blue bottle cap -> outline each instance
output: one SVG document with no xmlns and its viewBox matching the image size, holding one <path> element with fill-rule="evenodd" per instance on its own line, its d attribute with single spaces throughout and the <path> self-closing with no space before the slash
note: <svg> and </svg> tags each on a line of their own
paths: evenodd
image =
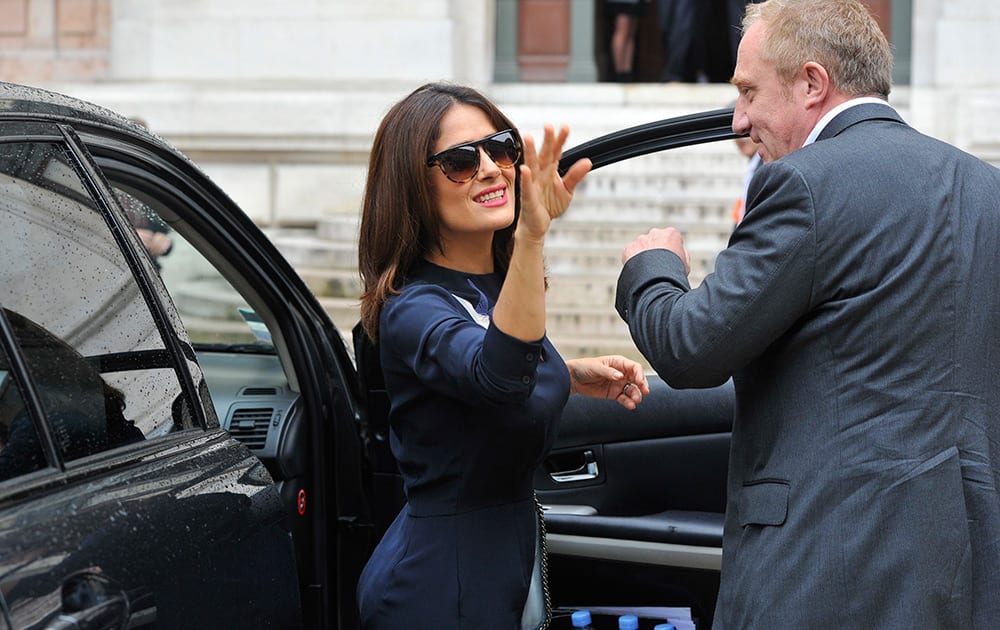
<svg viewBox="0 0 1000 630">
<path fill-rule="evenodd" d="M 584 628 L 591 625 L 592 621 L 590 612 L 587 610 L 573 611 L 571 618 L 573 628 Z"/>
<path fill-rule="evenodd" d="M 670 623 L 664 623 L 655 625 L 653 630 L 676 630 L 675 626 Z"/>
<path fill-rule="evenodd" d="M 638 630 L 639 625 L 638 622 L 638 617 L 635 615 L 626 614 L 619 617 L 618 624 L 619 630 Z"/>
</svg>

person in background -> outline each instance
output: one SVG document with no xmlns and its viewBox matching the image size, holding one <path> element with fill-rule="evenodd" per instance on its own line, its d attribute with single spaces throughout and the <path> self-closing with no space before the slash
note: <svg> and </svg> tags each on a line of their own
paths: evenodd
<svg viewBox="0 0 1000 630">
<path fill-rule="evenodd" d="M 706 82 L 705 66 L 706 54 L 706 14 L 707 8 L 704 0 L 657 0 L 657 15 L 665 60 L 661 73 L 661 81 L 669 83 L 685 82 L 690 83 Z"/>
<path fill-rule="evenodd" d="M 522 140 L 511 121 L 478 91 L 446 82 L 421 86 L 390 109 L 377 130 L 371 153 L 359 235 L 359 259 L 363 285 L 361 320 L 368 338 L 376 343 L 389 402 L 390 444 L 403 478 L 407 502 L 374 551 L 359 580 L 358 600 L 363 628 L 539 628 L 551 617 L 545 584 L 543 523 L 533 489 L 533 475 L 553 444 L 560 414 L 570 393 L 612 400 L 632 410 L 650 390 L 641 365 L 620 355 L 564 361 L 545 335 L 545 273 L 542 247 L 551 222 L 566 211 L 575 188 L 591 167 L 589 160 L 578 160 L 561 178 L 556 170 L 569 129 L 546 126 L 540 151 L 530 136 Z"/>
<path fill-rule="evenodd" d="M 747 164 L 743 178 L 741 195 L 734 204 L 732 211 L 732 219 L 735 226 L 742 222 L 745 212 L 747 192 L 751 180 L 757 168 L 761 164 L 761 160 L 758 150 L 758 145 L 748 136 L 742 136 L 735 139 L 734 141 L 740 154 L 747 158 Z"/>
<path fill-rule="evenodd" d="M 159 258 L 167 255 L 172 251 L 173 245 L 169 227 L 152 208 L 130 194 L 118 188 L 113 188 L 114 192 L 124 212 L 127 219 L 136 231 L 151 258 L 156 269 L 161 269 Z M 144 129 L 148 129 L 148 125 L 144 119 L 133 115 L 129 120 Z"/>
<path fill-rule="evenodd" d="M 716 260 L 715 271 L 692 290 L 687 280 L 688 256 L 678 229 L 654 229 L 624 247 L 615 304 L 639 348 L 666 383 L 678 388 L 715 386 L 733 378 L 735 393 L 720 590 L 712 628 L 819 628 L 831 625 L 872 628 L 996 628 L 1000 614 L 1000 352 L 1000 170 L 960 150 L 916 131 L 887 103 L 892 71 L 892 50 L 869 11 L 858 0 L 769 0 L 748 6 L 732 84 L 738 89 L 732 130 L 757 141 L 763 162 L 750 182 L 747 213 Z"/>
<path fill-rule="evenodd" d="M 665 61 L 661 73 L 661 80 L 665 82 L 711 83 L 728 82 L 734 69 L 740 34 L 740 26 L 747 4 L 746 0 L 657 0 L 657 12 Z M 749 0 L 754 3 L 762 0 Z"/>
<path fill-rule="evenodd" d="M 765 0 L 725 0 L 725 8 L 728 39 L 728 46 L 732 66 L 735 66 L 741 35 L 741 25 L 746 12 L 747 5 L 759 3 Z"/>
<path fill-rule="evenodd" d="M 169 227 L 152 208 L 135 197 L 119 188 L 112 188 L 124 212 L 126 218 L 135 230 L 153 262 L 154 266 L 158 271 L 161 267 L 160 258 L 169 254 L 173 248 L 173 243 Z"/>
<path fill-rule="evenodd" d="M 611 53 L 616 82 L 631 82 L 635 80 L 634 65 L 636 46 L 636 42 L 639 20 L 647 12 L 649 0 L 606 0 L 605 5 L 607 14 L 612 18 Z"/>
</svg>

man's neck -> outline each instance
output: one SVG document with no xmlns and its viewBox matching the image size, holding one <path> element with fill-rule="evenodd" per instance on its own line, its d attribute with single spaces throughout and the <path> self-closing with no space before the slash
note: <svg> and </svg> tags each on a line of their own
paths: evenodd
<svg viewBox="0 0 1000 630">
<path fill-rule="evenodd" d="M 889 105 L 884 99 L 870 96 L 848 98 L 839 102 L 823 114 L 810 133 L 803 144 L 805 146 L 814 142 L 829 123 L 839 114 L 849 108 L 855 106 L 868 103 L 877 103 Z"/>
</svg>

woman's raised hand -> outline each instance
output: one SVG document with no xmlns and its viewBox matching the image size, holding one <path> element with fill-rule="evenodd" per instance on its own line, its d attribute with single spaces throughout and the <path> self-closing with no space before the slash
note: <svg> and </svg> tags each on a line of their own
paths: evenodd
<svg viewBox="0 0 1000 630">
<path fill-rule="evenodd" d="M 563 177 L 559 175 L 558 169 L 563 147 L 569 132 L 568 126 L 562 126 L 557 136 L 552 125 L 548 124 L 544 128 L 544 138 L 541 150 L 536 152 L 534 139 L 530 135 L 524 138 L 525 162 L 521 167 L 522 181 L 521 185 L 522 205 L 518 228 L 526 230 L 526 236 L 539 239 L 543 238 L 549 227 L 552 219 L 561 216 L 569 206 L 575 188 L 593 166 L 588 158 L 583 158 L 574 163 Z"/>
</svg>

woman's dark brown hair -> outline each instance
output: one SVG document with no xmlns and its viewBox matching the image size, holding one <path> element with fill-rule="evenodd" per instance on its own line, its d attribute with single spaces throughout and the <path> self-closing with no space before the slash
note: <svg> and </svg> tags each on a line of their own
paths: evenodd
<svg viewBox="0 0 1000 630">
<path fill-rule="evenodd" d="M 441 250 L 440 223 L 437 205 L 430 182 L 430 170 L 426 164 L 439 138 L 441 120 L 452 107 L 459 104 L 472 106 L 482 110 L 497 130 L 514 129 L 513 124 L 488 98 L 472 88 L 446 83 L 429 83 L 418 88 L 392 107 L 382 121 L 376 133 L 370 157 L 359 234 L 359 269 L 363 285 L 361 300 L 361 324 L 371 340 L 377 340 L 380 313 L 383 305 L 391 294 L 397 293 L 414 266 L 431 253 Z M 503 277 L 508 269 L 513 243 L 513 233 L 520 210 L 520 176 L 515 182 L 515 218 L 511 226 L 495 232 L 493 242 L 494 270 Z"/>
</svg>

